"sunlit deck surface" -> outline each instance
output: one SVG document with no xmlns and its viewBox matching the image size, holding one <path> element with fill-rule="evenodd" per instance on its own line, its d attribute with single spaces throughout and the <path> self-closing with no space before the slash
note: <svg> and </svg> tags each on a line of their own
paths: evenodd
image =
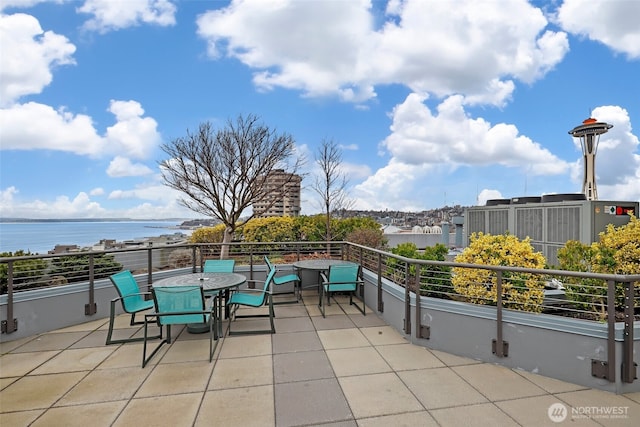
<svg viewBox="0 0 640 427">
<path fill-rule="evenodd" d="M 221 340 L 212 363 L 208 362 L 208 335 L 189 334 L 186 329 L 174 329 L 174 341 L 157 355 L 145 369 L 141 368 L 142 343 L 105 346 L 108 319 L 101 319 L 34 337 L 2 343 L 0 363 L 0 425 L 5 426 L 297 426 L 318 425 L 349 426 L 455 426 L 640 425 L 640 393 L 617 395 L 412 345 L 399 333 L 370 311 L 364 316 L 348 305 L 348 300 L 329 306 L 326 318 L 322 318 L 317 307 L 317 296 L 306 293 L 304 303 L 276 306 L 276 335 L 227 336 Z M 568 407 L 622 407 L 628 410 L 626 417 L 586 419 L 569 415 L 563 423 L 552 422 L 548 414 L 549 406 L 559 402 Z M 118 317 L 118 337 L 142 333 L 140 328 L 130 329 L 128 314 Z M 265 327 L 269 319 L 243 319 L 237 321 L 237 328 Z"/>
</svg>

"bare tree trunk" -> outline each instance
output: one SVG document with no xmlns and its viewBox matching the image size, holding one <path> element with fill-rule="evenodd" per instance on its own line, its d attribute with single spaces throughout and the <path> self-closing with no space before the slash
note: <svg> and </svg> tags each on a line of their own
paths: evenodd
<svg viewBox="0 0 640 427">
<path fill-rule="evenodd" d="M 223 240 L 221 247 L 220 259 L 227 259 L 229 256 L 230 247 L 229 243 L 231 243 L 233 236 L 233 234 L 234 230 L 229 226 L 227 226 L 224 233 Z"/>
</svg>

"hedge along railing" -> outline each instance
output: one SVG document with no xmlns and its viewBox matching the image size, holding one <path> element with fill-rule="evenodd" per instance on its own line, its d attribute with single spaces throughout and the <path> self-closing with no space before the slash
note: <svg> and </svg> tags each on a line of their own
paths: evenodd
<svg viewBox="0 0 640 427">
<path fill-rule="evenodd" d="M 493 346 L 496 357 L 508 357 L 508 347 L 503 338 L 505 302 L 503 296 L 505 285 L 510 285 L 514 275 L 531 274 L 546 282 L 553 278 L 573 278 L 605 281 L 606 295 L 601 303 L 590 303 L 592 308 L 606 307 L 608 362 L 592 367 L 596 375 L 614 381 L 615 363 L 616 288 L 623 288 L 622 314 L 624 323 L 623 362 L 623 381 L 632 383 L 636 375 L 633 360 L 633 328 L 635 311 L 640 307 L 634 282 L 640 282 L 640 276 L 611 275 L 550 270 L 541 270 L 410 259 L 379 250 L 345 242 L 279 242 L 259 243 L 235 242 L 229 244 L 229 257 L 235 259 L 239 265 L 249 265 L 249 279 L 253 279 L 254 267 L 263 264 L 262 256 L 269 255 L 276 264 L 288 264 L 304 258 L 323 257 L 345 259 L 359 263 L 377 277 L 377 290 L 375 306 L 378 312 L 384 312 L 383 278 L 404 288 L 404 333 L 423 339 L 429 339 L 429 325 L 421 325 L 422 311 L 421 299 L 426 297 L 462 300 L 469 298 L 456 292 L 451 282 L 454 268 L 466 269 L 470 268 L 490 271 L 495 279 L 495 300 L 482 301 L 496 307 L 496 333 Z M 153 282 L 155 272 L 188 267 L 197 272 L 206 259 L 220 257 L 222 244 L 183 244 L 185 245 L 150 246 L 115 250 L 0 258 L 0 265 L 6 265 L 6 320 L 2 320 L 2 333 L 13 333 L 19 325 L 13 311 L 14 293 L 32 289 L 59 286 L 72 282 L 88 282 L 88 300 L 84 308 L 87 316 L 96 315 L 96 303 L 94 299 L 94 280 L 113 274 L 112 268 L 127 269 L 147 276 L 147 291 Z M 541 304 L 540 309 L 550 314 L 569 315 L 586 315 L 589 310 L 575 308 L 575 304 L 552 298 Z M 114 258 L 115 266 L 104 262 L 106 256 Z M 412 320 L 412 298 L 415 298 L 415 312 Z M 72 261 L 88 257 L 86 264 Z M 35 261 L 35 267 L 30 270 L 24 267 Z M 41 268 L 43 263 L 50 265 L 45 269 Z M 69 277 L 61 276 L 66 271 Z"/>
</svg>

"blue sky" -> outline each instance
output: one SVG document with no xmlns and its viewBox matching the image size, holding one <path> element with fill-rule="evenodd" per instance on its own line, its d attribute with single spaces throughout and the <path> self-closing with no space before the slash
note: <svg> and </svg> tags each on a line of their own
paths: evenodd
<svg viewBox="0 0 640 427">
<path fill-rule="evenodd" d="M 568 131 L 590 116 L 615 126 L 601 138 L 595 165 L 599 199 L 640 201 L 640 152 L 638 139 L 640 120 L 640 0 L 482 1 L 251 0 L 241 1 L 107 0 L 64 1 L 3 0 L 0 12 L 0 217 L 59 218 L 127 217 L 144 219 L 198 217 L 177 204 L 179 195 L 162 184 L 157 163 L 167 158 L 160 146 L 210 120 L 217 128 L 240 114 L 257 114 L 267 126 L 294 136 L 297 150 L 308 157 L 302 202 L 302 214 L 318 213 L 320 206 L 310 188 L 314 174 L 313 157 L 323 138 L 340 143 L 351 196 L 357 209 L 419 211 L 449 205 L 482 205 L 486 199 L 581 192 L 583 171 L 581 150 Z"/>
</svg>

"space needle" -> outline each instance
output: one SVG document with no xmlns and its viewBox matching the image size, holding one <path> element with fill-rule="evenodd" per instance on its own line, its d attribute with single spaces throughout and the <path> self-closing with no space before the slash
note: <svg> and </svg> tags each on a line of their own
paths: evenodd
<svg viewBox="0 0 640 427">
<path fill-rule="evenodd" d="M 567 132 L 574 137 L 580 139 L 583 154 L 584 174 L 582 191 L 585 195 L 587 200 L 598 200 L 596 184 L 595 165 L 595 158 L 599 141 L 600 135 L 605 133 L 614 126 L 604 122 L 599 122 L 594 118 L 588 118 L 580 125 Z"/>
</svg>

